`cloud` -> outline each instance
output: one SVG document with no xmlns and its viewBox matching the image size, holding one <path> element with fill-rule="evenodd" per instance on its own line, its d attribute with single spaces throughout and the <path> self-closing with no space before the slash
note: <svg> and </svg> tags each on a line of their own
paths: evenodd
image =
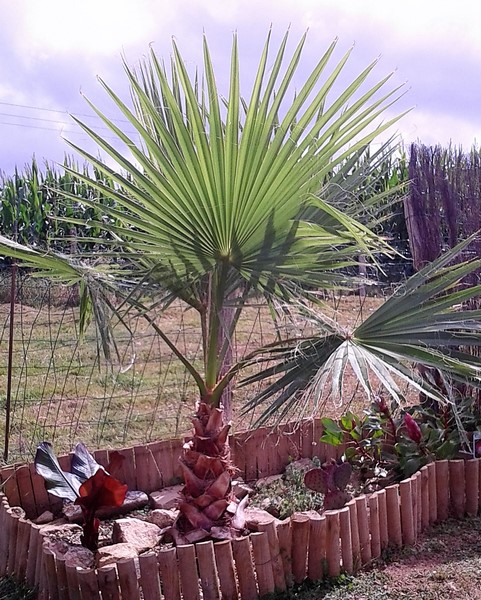
<svg viewBox="0 0 481 600">
<path fill-rule="evenodd" d="M 435 145 L 439 144 L 446 147 L 451 143 L 457 146 L 461 146 L 465 149 L 469 149 L 476 142 L 481 141 L 481 118 L 477 122 L 479 127 L 477 136 L 475 131 L 473 131 L 473 121 L 468 118 L 464 117 L 462 113 L 456 115 L 446 112 L 440 113 L 434 117 L 432 112 L 428 110 L 418 109 L 407 116 L 401 121 L 399 126 L 402 137 L 408 143 L 415 141 L 419 141 L 426 145 Z"/>
<path fill-rule="evenodd" d="M 80 54 L 84 56 L 105 57 L 117 52 L 124 46 L 128 47 L 136 44 L 155 32 L 155 20 L 146 18 L 150 7 L 154 5 L 152 1 L 140 0 L 133 2 L 126 0 L 88 0 L 67 3 L 63 0 L 42 0 L 42 2 L 31 2 L 31 0 L 17 0 L 10 9 L 15 15 L 16 26 L 22 30 L 23 34 L 17 38 L 17 47 L 26 62 L 36 62 L 64 54 Z M 163 8 L 167 14 L 172 13 L 172 3 L 162 2 Z"/>
<path fill-rule="evenodd" d="M 415 104 L 415 111 L 403 119 L 399 129 L 408 140 L 418 137 L 431 143 L 452 139 L 467 144 L 470 137 L 477 137 L 481 126 L 479 106 L 480 88 L 477 78 L 481 61 L 481 38 L 479 31 L 481 7 L 469 0 L 441 3 L 430 0 L 404 0 L 402 4 L 378 0 L 238 0 L 138 0 L 85 0 L 79 3 L 60 0 L 16 0 L 2 5 L 3 30 L 0 40 L 0 101 L 64 111 L 54 115 L 18 108 L 17 112 L 25 117 L 68 120 L 65 110 L 85 114 L 88 110 L 79 93 L 80 89 L 107 113 L 112 108 L 95 78 L 98 74 L 127 100 L 129 95 L 121 61 L 122 53 L 132 65 L 148 53 L 150 42 L 160 58 L 169 58 L 173 36 L 191 73 L 202 61 L 202 37 L 205 30 L 222 93 L 227 89 L 232 32 L 238 31 L 243 95 L 248 96 L 268 30 L 272 24 L 273 50 L 289 26 L 291 31 L 289 50 L 293 49 L 303 33 L 309 30 L 301 70 L 309 71 L 336 35 L 340 39 L 333 59 L 338 59 L 355 42 L 354 49 L 341 79 L 348 83 L 380 54 L 381 60 L 374 70 L 371 83 L 397 68 L 391 86 L 407 81 L 411 91 L 388 114 L 396 114 Z M 58 139 L 58 131 L 72 128 L 52 123 L 29 121 L 25 118 L 17 131 L 23 142 L 0 146 L 0 169 L 9 170 L 14 163 L 23 164 L 34 151 L 40 156 L 61 159 L 66 148 Z M 16 129 L 2 123 L 13 120 L 1 116 L 4 140 Z M 45 127 L 45 131 L 32 129 L 29 139 L 27 123 Z"/>
</svg>

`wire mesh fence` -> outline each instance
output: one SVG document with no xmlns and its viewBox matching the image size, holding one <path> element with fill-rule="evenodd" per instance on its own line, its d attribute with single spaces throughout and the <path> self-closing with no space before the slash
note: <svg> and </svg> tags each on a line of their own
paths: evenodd
<svg viewBox="0 0 481 600">
<path fill-rule="evenodd" d="M 12 290 L 10 272 L 6 269 L 0 275 L 0 409 L 5 415 L 7 406 L 8 348 L 10 321 L 13 317 L 12 388 L 10 403 L 11 422 L 7 433 L 9 445 L 8 462 L 31 458 L 38 443 L 43 440 L 52 441 L 58 452 L 67 451 L 80 439 L 90 447 L 115 447 L 182 435 L 187 431 L 198 393 L 190 375 L 168 347 L 142 319 L 132 317 L 129 323 L 130 333 L 119 327 L 115 329 L 118 348 L 117 359 L 108 364 L 102 357 L 95 329 L 92 324 L 83 336 L 79 336 L 79 312 L 76 290 L 33 277 L 21 270 L 18 274 L 16 287 Z M 308 323 L 292 323 L 287 317 L 275 323 L 266 305 L 257 303 L 247 307 L 236 331 L 233 350 L 235 361 L 254 348 L 272 341 L 279 335 L 290 336 L 303 334 Z M 157 323 L 188 359 L 201 371 L 203 362 L 200 326 L 195 312 L 177 303 L 155 318 Z M 238 409 L 247 397 L 257 390 L 245 388 L 234 393 L 234 408 Z M 0 418 L 0 440 L 5 440 L 5 418 Z M 15 300 L 15 313 L 11 314 L 10 298 L 13 292 Z"/>
</svg>

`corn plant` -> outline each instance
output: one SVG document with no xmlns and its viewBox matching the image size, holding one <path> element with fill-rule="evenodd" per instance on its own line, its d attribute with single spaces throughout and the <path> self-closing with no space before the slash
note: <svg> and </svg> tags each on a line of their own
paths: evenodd
<svg viewBox="0 0 481 600">
<path fill-rule="evenodd" d="M 87 166 L 82 169 L 70 158 L 65 158 L 63 170 L 57 170 L 46 162 L 44 170 L 40 170 L 35 159 L 20 172 L 17 169 L 12 177 L 3 176 L 0 182 L 0 231 L 2 235 L 16 239 L 20 243 L 39 248 L 56 250 L 65 253 L 89 252 L 101 250 L 103 240 L 112 238 L 99 225 L 105 217 L 104 206 L 113 204 L 108 195 L 102 194 L 71 172 L 73 168 L 87 175 Z M 94 181 L 101 181 L 108 189 L 114 182 L 97 169 L 93 170 Z M 94 201 L 94 205 L 85 203 L 85 201 Z"/>
</svg>

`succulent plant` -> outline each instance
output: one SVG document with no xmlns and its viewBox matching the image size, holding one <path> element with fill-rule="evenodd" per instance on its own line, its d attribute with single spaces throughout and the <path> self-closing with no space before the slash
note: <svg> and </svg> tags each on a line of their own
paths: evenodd
<svg viewBox="0 0 481 600">
<path fill-rule="evenodd" d="M 330 463 L 325 463 L 320 467 L 307 471 L 304 477 L 304 484 L 311 490 L 324 494 L 324 508 L 328 510 L 340 508 L 345 505 L 345 503 L 351 499 L 351 496 L 345 489 L 350 479 L 352 472 L 352 467 L 349 463 L 345 462 L 338 464 L 334 461 Z"/>
</svg>

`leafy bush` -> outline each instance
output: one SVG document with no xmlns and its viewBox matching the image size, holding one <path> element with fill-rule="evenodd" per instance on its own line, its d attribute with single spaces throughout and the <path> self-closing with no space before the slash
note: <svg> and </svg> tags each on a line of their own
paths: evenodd
<svg viewBox="0 0 481 600">
<path fill-rule="evenodd" d="M 338 421 L 328 418 L 321 419 L 325 430 L 319 441 L 336 446 L 346 443 L 345 458 L 357 472 L 361 484 L 365 489 L 387 485 L 413 474 L 423 466 L 431 461 L 456 458 L 467 444 L 467 432 L 474 431 L 481 423 L 481 417 L 476 402 L 471 398 L 465 398 L 455 403 L 447 402 L 436 410 L 426 405 L 420 404 L 404 410 L 395 401 L 389 407 L 383 397 L 379 395 L 361 417 L 348 412 Z"/>
</svg>

